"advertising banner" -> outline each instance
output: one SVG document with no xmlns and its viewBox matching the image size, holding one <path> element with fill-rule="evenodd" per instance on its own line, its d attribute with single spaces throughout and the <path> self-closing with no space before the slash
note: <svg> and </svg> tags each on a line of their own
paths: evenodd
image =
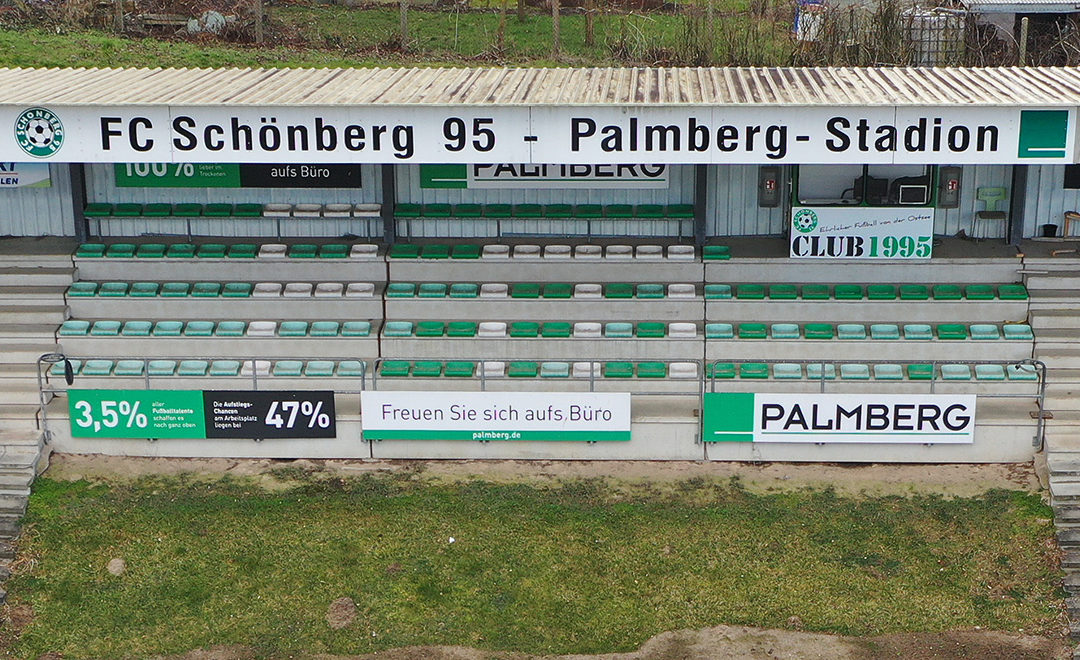
<svg viewBox="0 0 1080 660">
<path fill-rule="evenodd" d="M 442 392 L 364 391 L 361 395 L 361 406 L 363 437 L 367 440 L 446 440 L 581 441 L 630 441 L 630 393 L 478 392 Z"/>
<path fill-rule="evenodd" d="M 797 207 L 792 208 L 790 239 L 790 256 L 801 258 L 860 259 L 927 259 L 931 257 L 933 242 L 933 209 L 924 207 Z"/>
<path fill-rule="evenodd" d="M 68 390 L 71 434 L 76 438 L 280 439 L 287 438 L 336 438 L 336 425 L 333 391 L 211 391 L 189 390 Z"/>
<path fill-rule="evenodd" d="M 447 165 L 420 165 L 421 188 L 426 189 L 667 189 L 670 184 L 667 165 L 581 165 L 477 164 L 451 164 Z"/>
<path fill-rule="evenodd" d="M 808 443 L 875 443 L 964 444 L 973 442 L 976 405 L 976 395 L 916 395 L 725 393 L 705 393 L 704 398 L 703 441 L 708 442 Z"/>
<path fill-rule="evenodd" d="M 48 163 L 0 162 L 0 188 L 18 188 L 33 187 L 42 188 L 51 187 L 51 177 Z"/>
<path fill-rule="evenodd" d="M 352 164 L 259 164 L 216 163 L 119 163 L 114 165 L 116 187 L 248 188 L 361 188 L 360 166 Z"/>
</svg>

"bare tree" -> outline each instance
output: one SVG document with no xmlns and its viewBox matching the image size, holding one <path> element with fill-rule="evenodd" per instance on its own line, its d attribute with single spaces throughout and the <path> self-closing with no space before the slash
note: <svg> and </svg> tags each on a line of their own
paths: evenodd
<svg viewBox="0 0 1080 660">
<path fill-rule="evenodd" d="M 552 53 L 554 58 L 559 58 L 561 53 L 560 30 L 560 4 L 559 0 L 550 0 L 551 4 L 552 18 Z"/>
</svg>

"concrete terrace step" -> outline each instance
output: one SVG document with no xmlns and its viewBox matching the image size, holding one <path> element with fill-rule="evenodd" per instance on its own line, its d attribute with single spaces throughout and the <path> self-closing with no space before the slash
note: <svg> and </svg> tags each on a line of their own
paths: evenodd
<svg viewBox="0 0 1080 660">
<path fill-rule="evenodd" d="M 68 317 L 68 306 L 62 302 L 58 304 L 40 305 L 31 305 L 21 304 L 0 306 L 0 323 L 35 324 L 41 324 L 54 323 L 58 325 Z"/>
<path fill-rule="evenodd" d="M 77 272 L 74 266 L 37 266 L 24 265 L 16 266 L 0 267 L 0 284 L 7 286 L 25 285 L 36 286 L 66 286 L 71 284 L 75 277 Z"/>
<path fill-rule="evenodd" d="M 0 515 L 15 515 L 20 516 L 24 515 L 27 507 L 27 498 L 13 495 L 7 495 L 5 496 L 0 496 Z"/>
<path fill-rule="evenodd" d="M 1068 308 L 1042 309 L 1032 310 L 1030 314 L 1030 323 L 1035 330 L 1043 328 L 1051 329 L 1056 328 L 1080 328 L 1080 307 L 1073 307 L 1071 302 Z"/>
<path fill-rule="evenodd" d="M 38 358 L 44 354 L 57 352 L 58 348 L 57 343 L 28 343 L 17 343 L 9 345 L 5 344 L 4 351 L 4 361 L 12 363 L 24 363 L 35 364 Z"/>
<path fill-rule="evenodd" d="M 1068 289 L 1080 279 L 1080 270 L 1076 270 L 1076 264 L 1072 264 L 1072 269 L 1068 270 L 1056 270 L 1043 273 L 1037 273 L 1035 267 L 1027 267 L 1024 269 L 1030 271 L 1026 278 L 1025 284 L 1029 290 L 1060 289 Z"/>
<path fill-rule="evenodd" d="M 1051 367 L 1058 368 L 1080 368 L 1080 343 L 1065 347 L 1056 347 L 1052 348 L 1042 344 L 1037 340 L 1035 346 L 1034 353 L 1035 359 L 1041 360 Z"/>
<path fill-rule="evenodd" d="M 59 324 L 50 322 L 46 323 L 23 323 L 19 322 L 5 323 L 0 322 L 0 340 L 6 345 L 15 342 L 25 343 L 29 341 L 43 342 L 54 341 Z"/>
</svg>

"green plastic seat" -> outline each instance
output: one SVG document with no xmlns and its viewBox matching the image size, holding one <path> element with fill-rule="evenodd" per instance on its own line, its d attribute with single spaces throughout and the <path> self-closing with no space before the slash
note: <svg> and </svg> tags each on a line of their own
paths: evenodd
<svg viewBox="0 0 1080 660">
<path fill-rule="evenodd" d="M 251 243 L 240 243 L 229 246 L 226 253 L 226 257 L 230 259 L 252 259 L 257 258 L 259 246 Z"/>
<path fill-rule="evenodd" d="M 637 364 L 637 378 L 666 378 L 667 374 L 667 364 L 663 362 L 642 362 Z"/>
<path fill-rule="evenodd" d="M 970 327 L 970 336 L 972 340 L 997 340 L 1001 337 L 999 327 L 993 324 L 972 324 Z"/>
<path fill-rule="evenodd" d="M 65 377 L 65 367 L 63 362 L 59 362 L 52 365 L 48 372 L 50 376 Z M 68 362 L 71 366 L 72 375 L 78 375 L 82 366 L 82 360 L 76 359 L 69 359 Z"/>
<path fill-rule="evenodd" d="M 638 204 L 634 210 L 634 217 L 645 219 L 654 219 L 664 217 L 664 206 L 659 204 Z"/>
<path fill-rule="evenodd" d="M 602 369 L 602 374 L 604 378 L 631 378 L 634 373 L 634 365 L 630 362 L 605 362 Z"/>
<path fill-rule="evenodd" d="M 84 208 L 83 213 L 85 217 L 106 217 L 112 215 L 113 209 L 112 204 L 104 203 L 89 203 Z"/>
<path fill-rule="evenodd" d="M 604 333 L 605 337 L 613 339 L 625 339 L 633 337 L 634 327 L 632 323 L 626 322 L 607 322 L 604 326 Z"/>
<path fill-rule="evenodd" d="M 728 260 L 731 258 L 730 247 L 725 245 L 710 245 L 702 247 L 702 258 L 707 261 L 714 260 Z"/>
<path fill-rule="evenodd" d="M 800 339 L 801 335 L 799 325 L 792 323 L 775 323 L 771 325 L 770 334 L 773 339 Z"/>
<path fill-rule="evenodd" d="M 511 286 L 511 297 L 516 298 L 527 299 L 538 298 L 540 294 L 540 285 L 535 283 L 516 283 Z"/>
<path fill-rule="evenodd" d="M 536 322 L 523 322 L 519 321 L 510 323 L 509 333 L 510 337 L 523 338 L 533 338 L 538 336 L 540 328 L 540 324 Z"/>
<path fill-rule="evenodd" d="M 543 286 L 542 293 L 544 299 L 570 299 L 573 295 L 573 285 L 565 283 L 550 283 Z"/>
<path fill-rule="evenodd" d="M 925 285 L 913 284 L 899 285 L 899 296 L 901 300 L 929 300 L 929 290 Z"/>
<path fill-rule="evenodd" d="M 718 379 L 731 379 L 735 377 L 737 372 L 735 365 L 732 363 L 711 363 L 706 366 L 706 377 Z"/>
<path fill-rule="evenodd" d="M 571 366 L 569 362 L 554 361 L 552 362 L 542 362 L 540 365 L 539 376 L 542 378 L 569 378 Z"/>
<path fill-rule="evenodd" d="M 232 213 L 234 217 L 244 217 L 249 218 L 262 216 L 263 209 L 261 204 L 251 203 L 242 203 L 234 205 Z"/>
<path fill-rule="evenodd" d="M 995 298 L 995 294 L 994 287 L 990 285 L 985 285 L 974 284 L 965 286 L 964 293 L 964 297 L 968 300 L 977 300 L 981 301 L 992 300 Z"/>
<path fill-rule="evenodd" d="M 903 368 L 898 364 L 875 364 L 873 367 L 873 376 L 875 380 L 903 380 Z"/>
<path fill-rule="evenodd" d="M 598 204 L 579 204 L 574 206 L 574 217 L 584 219 L 594 219 L 603 217 L 603 207 Z"/>
<path fill-rule="evenodd" d="M 67 291 L 67 297 L 93 297 L 96 293 L 98 289 L 98 285 L 96 282 L 82 281 L 76 281 L 71 284 Z"/>
<path fill-rule="evenodd" d="M 165 244 L 157 243 L 147 243 L 139 246 L 136 251 L 136 258 L 163 258 L 165 254 L 167 247 Z"/>
<path fill-rule="evenodd" d="M 739 365 L 738 374 L 740 378 L 747 379 L 767 379 L 769 375 L 768 365 L 764 363 L 743 363 Z"/>
<path fill-rule="evenodd" d="M 1026 287 L 1021 284 L 1006 284 L 998 286 L 998 298 L 1001 300 L 1027 300 L 1029 296 Z"/>
<path fill-rule="evenodd" d="M 636 288 L 636 297 L 640 299 L 661 299 L 665 297 L 665 288 L 663 284 L 638 284 Z"/>
<path fill-rule="evenodd" d="M 177 362 L 174 360 L 156 359 L 158 360 L 150 360 L 147 364 L 147 375 L 154 377 L 160 377 L 171 376 L 175 374 L 177 369 Z"/>
<path fill-rule="evenodd" d="M 334 337 L 338 336 L 340 328 L 339 322 L 335 321 L 313 321 L 310 326 L 309 335 L 313 337 Z"/>
<path fill-rule="evenodd" d="M 572 330 L 572 325 L 568 322 L 544 322 L 541 326 L 540 335 L 545 338 L 566 338 L 571 336 Z"/>
<path fill-rule="evenodd" d="M 177 244 L 170 245 L 166 251 L 166 258 L 185 259 L 189 259 L 195 257 L 197 247 L 193 244 L 187 243 L 179 243 Z"/>
<path fill-rule="evenodd" d="M 704 296 L 706 300 L 724 299 L 728 299 L 732 298 L 732 287 L 728 284 L 704 284 Z"/>
<path fill-rule="evenodd" d="M 544 217 L 553 218 L 569 218 L 573 216 L 573 206 L 569 204 L 549 204 L 544 207 Z"/>
<path fill-rule="evenodd" d="M 152 335 L 156 337 L 176 337 L 180 336 L 184 326 L 184 323 L 180 321 L 157 321 L 152 331 Z"/>
<path fill-rule="evenodd" d="M 143 360 L 133 359 L 123 359 L 116 361 L 114 369 L 113 375 L 118 376 L 125 376 L 132 377 L 143 376 L 146 366 Z"/>
<path fill-rule="evenodd" d="M 865 340 L 867 336 L 865 326 L 861 324 L 852 324 L 846 323 L 836 325 L 836 335 L 839 340 Z"/>
<path fill-rule="evenodd" d="M 207 243 L 198 247 L 196 254 L 196 257 L 202 259 L 222 259 L 226 257 L 227 250 L 227 246 L 223 244 L 213 243 Z"/>
<path fill-rule="evenodd" d="M 904 340 L 929 340 L 933 339 L 932 329 L 930 325 L 924 324 L 905 324 L 903 327 Z"/>
<path fill-rule="evenodd" d="M 735 290 L 735 298 L 743 300 L 761 300 L 765 298 L 766 290 L 765 285 L 754 284 L 739 284 Z"/>
<path fill-rule="evenodd" d="M 209 203 L 204 206 L 203 211 L 203 215 L 206 217 L 230 217 L 233 213 L 233 208 L 232 204 L 222 203 Z"/>
<path fill-rule="evenodd" d="M 1004 339 L 1009 340 L 1030 341 L 1034 339 L 1033 333 L 1029 324 L 1002 324 L 1002 330 Z"/>
<path fill-rule="evenodd" d="M 798 296 L 798 289 L 795 285 L 785 284 L 776 284 L 768 287 L 768 298 L 776 300 L 795 300 Z"/>
<path fill-rule="evenodd" d="M 763 323 L 740 323 L 738 326 L 738 337 L 741 339 L 767 339 L 767 326 Z"/>
<path fill-rule="evenodd" d="M 200 217 L 203 213 L 203 205 L 196 203 L 180 203 L 173 206 L 173 215 L 177 217 Z"/>
<path fill-rule="evenodd" d="M 415 259 L 419 258 L 420 250 L 420 246 L 409 243 L 396 243 L 391 245 L 387 253 L 389 258 L 394 259 Z"/>
<path fill-rule="evenodd" d="M 825 340 L 831 340 L 834 336 L 834 328 L 831 324 L 819 323 L 809 323 L 804 326 L 804 335 L 806 339 Z"/>
<path fill-rule="evenodd" d="M 149 336 L 153 325 L 151 321 L 138 321 L 132 320 L 124 323 L 121 331 L 121 335 L 126 336 Z"/>
<path fill-rule="evenodd" d="M 855 363 L 846 363 L 840 365 L 840 378 L 843 380 L 870 380 L 870 369 L 868 365 Z"/>
<path fill-rule="evenodd" d="M 482 250 L 481 245 L 473 244 L 458 244 L 454 245 L 450 253 L 450 258 L 455 259 L 472 260 L 481 258 Z"/>
<path fill-rule="evenodd" d="M 830 298 L 830 288 L 828 285 L 820 284 L 806 284 L 802 286 L 801 294 L 802 300 L 826 300 Z"/>
<path fill-rule="evenodd" d="M 639 338 L 662 338 L 666 336 L 667 329 L 666 324 L 658 322 L 642 322 L 637 324 L 636 329 L 636 336 Z"/>
<path fill-rule="evenodd" d="M 247 327 L 247 323 L 243 321 L 220 321 L 216 328 L 215 334 L 219 337 L 239 337 L 244 335 Z"/>
<path fill-rule="evenodd" d="M 953 301 L 962 299 L 962 291 L 960 286 L 948 284 L 939 284 L 932 287 L 932 295 L 935 300 L 944 300 Z"/>
<path fill-rule="evenodd" d="M 221 290 L 221 297 L 240 298 L 246 298 L 251 296 L 253 285 L 248 282 L 232 282 L 224 284 Z"/>
<path fill-rule="evenodd" d="M 379 365 L 378 374 L 382 377 L 404 377 L 409 375 L 412 366 L 409 361 L 399 360 L 384 360 Z"/>
<path fill-rule="evenodd" d="M 444 298 L 447 294 L 447 285 L 443 283 L 436 283 L 426 282 L 420 284 L 417 288 L 417 296 L 421 298 Z"/>
<path fill-rule="evenodd" d="M 335 243 L 333 244 L 326 244 L 318 247 L 317 258 L 322 259 L 346 259 L 349 255 L 350 246 L 346 244 Z"/>
<path fill-rule="evenodd" d="M 814 363 L 806 365 L 806 369 L 807 379 L 814 380 L 834 380 L 836 377 L 835 365 L 831 364 Z"/>
<path fill-rule="evenodd" d="M 864 291 L 862 285 L 846 284 L 839 284 L 834 287 L 834 298 L 837 300 L 861 300 L 864 296 Z"/>
<path fill-rule="evenodd" d="M 142 215 L 142 205 L 137 203 L 120 203 L 114 205 L 112 215 L 115 217 L 138 217 Z"/>
<path fill-rule="evenodd" d="M 394 207 L 394 215 L 398 217 L 421 217 L 422 207 L 420 204 L 408 203 L 397 203 Z"/>
<path fill-rule="evenodd" d="M 673 218 L 694 218 L 694 206 L 691 204 L 673 204 L 667 206 L 665 212 L 666 217 Z"/>
<path fill-rule="evenodd" d="M 271 375 L 278 377 L 301 377 L 304 364 L 302 360 L 279 360 L 274 362 L 273 366 L 271 370 Z"/>
<path fill-rule="evenodd" d="M 157 297 L 159 290 L 159 284 L 155 282 L 135 282 L 131 284 L 128 293 L 129 297 Z"/>
<path fill-rule="evenodd" d="M 450 256 L 450 246 L 443 244 L 426 244 L 421 248 L 420 257 L 422 259 L 439 259 L 437 260 L 448 259 Z"/>
<path fill-rule="evenodd" d="M 90 331 L 90 336 L 115 336 L 119 334 L 122 324 L 120 321 L 106 320 L 97 320 L 92 325 Z"/>
<path fill-rule="evenodd" d="M 934 377 L 933 365 L 920 363 L 921 364 L 908 364 L 905 369 L 909 380 L 932 380 Z"/>
<path fill-rule="evenodd" d="M 941 372 L 941 376 L 943 380 L 961 380 L 966 381 L 971 379 L 972 373 L 969 365 L 963 364 L 944 364 L 940 366 Z"/>
<path fill-rule="evenodd" d="M 156 218 L 167 217 L 173 214 L 172 205 L 167 203 L 149 203 L 144 206 L 143 211 L 143 217 Z"/>
<path fill-rule="evenodd" d="M 962 340 L 968 338 L 968 330 L 966 326 L 962 324 L 939 324 L 937 327 L 937 335 L 939 339 L 946 340 Z"/>
<path fill-rule="evenodd" d="M 128 243 L 115 243 L 107 247 L 105 255 L 108 258 L 133 258 L 135 254 L 136 245 Z"/>
<path fill-rule="evenodd" d="M 278 333 L 279 337 L 305 337 L 308 335 L 309 323 L 306 321 L 283 321 L 279 324 Z"/>
<path fill-rule="evenodd" d="M 416 290 L 416 284 L 409 282 L 392 282 L 387 285 L 385 294 L 387 298 L 410 298 L 415 296 Z"/>
<path fill-rule="evenodd" d="M 337 367 L 337 377 L 361 378 L 365 376 L 367 371 L 367 366 L 365 362 L 357 360 L 343 360 L 338 362 Z"/>
<path fill-rule="evenodd" d="M 871 284 L 866 287 L 867 298 L 870 300 L 895 300 L 897 296 L 897 287 L 889 284 Z"/>
<path fill-rule="evenodd" d="M 112 372 L 114 365 L 113 360 L 103 359 L 91 359 L 84 362 L 80 375 L 87 376 L 109 376 Z"/>
<path fill-rule="evenodd" d="M 505 204 L 500 203 L 496 204 L 484 204 L 482 210 L 483 217 L 492 218 L 507 218 L 511 217 L 512 207 L 510 204 Z"/>
<path fill-rule="evenodd" d="M 475 375 L 476 363 L 468 361 L 449 361 L 445 363 L 444 377 L 461 378 L 471 378 Z"/>
<path fill-rule="evenodd" d="M 105 256 L 106 246 L 100 243 L 86 243 L 78 246 L 74 255 L 77 258 L 101 258 Z"/>
<path fill-rule="evenodd" d="M 125 282 L 105 282 L 100 284 L 98 291 L 98 296 L 103 297 L 124 297 L 128 294 L 129 284 Z"/>
<path fill-rule="evenodd" d="M 209 367 L 209 363 L 205 360 L 181 360 L 177 368 L 177 375 L 182 376 L 192 376 L 201 377 L 207 374 Z"/>
<path fill-rule="evenodd" d="M 162 284 L 159 290 L 159 295 L 163 297 L 187 297 L 189 293 L 191 286 L 189 283 L 183 282 L 167 282 Z"/>
<path fill-rule="evenodd" d="M 514 361 L 509 363 L 507 371 L 507 376 L 511 378 L 533 378 L 537 377 L 539 370 L 537 363 L 530 361 Z"/>
<path fill-rule="evenodd" d="M 318 251 L 318 246 L 314 244 L 294 244 L 288 248 L 287 256 L 290 258 L 299 259 L 312 259 L 316 258 Z"/>
<path fill-rule="evenodd" d="M 733 324 L 729 323 L 706 323 L 705 328 L 705 335 L 706 339 L 734 339 L 734 331 Z"/>
<path fill-rule="evenodd" d="M 446 336 L 451 337 L 476 337 L 478 323 L 469 321 L 452 321 L 447 324 Z"/>
<path fill-rule="evenodd" d="M 417 361 L 413 363 L 411 375 L 415 377 L 425 377 L 430 378 L 443 376 L 443 363 L 440 361 Z"/>
<path fill-rule="evenodd" d="M 900 334 L 899 327 L 895 324 L 872 324 L 870 327 L 870 335 L 873 340 L 900 340 Z"/>
<path fill-rule="evenodd" d="M 634 217 L 634 207 L 629 204 L 609 204 L 604 207 L 604 216 L 608 218 L 617 218 L 621 219 Z"/>
<path fill-rule="evenodd" d="M 210 365 L 209 371 L 209 375 L 213 377 L 233 377 L 239 375 L 241 367 L 241 362 L 236 360 L 213 360 Z"/>
<path fill-rule="evenodd" d="M 431 203 L 427 204 L 423 204 L 421 208 L 421 217 L 431 217 L 444 218 L 452 216 L 452 205 L 445 203 Z"/>
<path fill-rule="evenodd" d="M 207 337 L 212 336 L 216 324 L 212 321 L 191 321 L 186 324 L 183 332 L 184 336 L 197 337 Z"/>
<path fill-rule="evenodd" d="M 995 364 L 991 365 L 985 364 L 975 365 L 974 374 L 976 380 L 983 381 L 1004 381 L 1006 377 L 1004 366 Z"/>
<path fill-rule="evenodd" d="M 419 321 L 415 327 L 415 337 L 441 337 L 445 335 L 445 323 L 438 321 Z"/>
<path fill-rule="evenodd" d="M 477 218 L 482 216 L 482 207 L 480 204 L 470 203 L 464 204 L 457 204 L 452 207 L 452 215 L 461 218 Z"/>
<path fill-rule="evenodd" d="M 190 291 L 190 295 L 193 297 L 200 297 L 204 298 L 211 297 L 219 297 L 221 290 L 221 284 L 214 282 L 198 282 L 193 284 Z"/>
<path fill-rule="evenodd" d="M 787 379 L 789 380 L 802 379 L 803 375 L 803 370 L 801 365 L 796 363 L 778 363 L 773 365 L 773 378 L 778 379 Z"/>
<path fill-rule="evenodd" d="M 71 319 L 63 322 L 58 330 L 58 335 L 63 336 L 84 336 L 88 334 L 91 322 L 82 320 L 75 320 Z"/>
<path fill-rule="evenodd" d="M 383 333 L 385 337 L 411 337 L 413 333 L 413 323 L 409 321 L 388 321 L 384 324 Z"/>
<path fill-rule="evenodd" d="M 633 298 L 634 294 L 634 288 L 632 284 L 626 283 L 611 283 L 604 286 L 604 297 L 610 299 L 626 299 Z"/>
<path fill-rule="evenodd" d="M 308 377 L 329 377 L 333 376 L 336 365 L 334 361 L 328 360 L 310 360 L 304 365 L 303 372 L 303 376 Z"/>
<path fill-rule="evenodd" d="M 512 217 L 523 218 L 538 218 L 543 216 L 543 209 L 541 205 L 537 204 L 514 204 L 512 207 Z"/>
<path fill-rule="evenodd" d="M 475 298 L 478 296 L 479 286 L 474 283 L 452 283 L 449 289 L 449 298 Z"/>
<path fill-rule="evenodd" d="M 1016 364 L 1006 366 L 1006 372 L 1007 376 L 1010 381 L 1037 381 L 1039 377 L 1035 366 L 1030 364 Z"/>
</svg>

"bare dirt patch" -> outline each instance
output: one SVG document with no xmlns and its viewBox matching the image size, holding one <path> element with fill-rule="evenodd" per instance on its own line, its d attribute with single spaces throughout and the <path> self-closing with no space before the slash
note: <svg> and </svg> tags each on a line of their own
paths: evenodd
<svg viewBox="0 0 1080 660">
<path fill-rule="evenodd" d="M 355 620 L 357 609 L 355 603 L 351 598 L 345 597 L 341 597 L 333 601 L 330 605 L 327 612 L 326 619 L 330 628 L 337 630 L 347 627 Z"/>
</svg>

